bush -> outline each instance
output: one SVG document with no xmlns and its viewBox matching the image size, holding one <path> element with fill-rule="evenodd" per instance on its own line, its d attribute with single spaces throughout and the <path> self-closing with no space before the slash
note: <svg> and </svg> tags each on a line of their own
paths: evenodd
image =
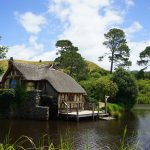
<svg viewBox="0 0 150 150">
<path fill-rule="evenodd" d="M 0 113 L 5 113 L 9 111 L 13 102 L 13 101 L 15 97 L 15 91 L 12 89 L 0 89 Z"/>
<path fill-rule="evenodd" d="M 118 103 L 123 103 L 127 109 L 131 109 L 136 102 L 137 94 L 138 94 L 138 90 L 136 82 L 133 76 L 128 72 L 121 68 L 120 68 L 116 70 L 112 77 L 112 80 L 116 83 L 118 87 L 118 91 L 116 95 L 116 100 L 114 100 Z"/>
<path fill-rule="evenodd" d="M 15 99 L 14 104 L 18 107 L 19 107 L 24 104 L 27 99 L 27 93 L 26 86 L 22 84 L 17 84 L 15 91 Z"/>
<path fill-rule="evenodd" d="M 137 103 L 142 104 L 150 104 L 150 80 L 146 79 L 148 80 L 138 80 L 137 84 L 138 82 L 139 93 L 137 99 Z"/>
<path fill-rule="evenodd" d="M 118 90 L 116 83 L 114 83 L 107 77 L 100 77 L 102 78 L 95 79 L 93 78 L 89 80 L 81 81 L 80 83 L 82 87 L 86 90 L 87 94 L 86 100 L 89 102 L 97 102 L 101 100 L 104 100 L 105 96 L 105 95 L 109 95 L 109 96 L 113 97 L 117 94 L 116 93 Z"/>
<path fill-rule="evenodd" d="M 103 78 L 99 78 L 95 83 L 95 90 L 96 98 L 99 99 L 103 100 L 105 99 L 105 95 L 107 95 L 111 97 L 112 98 L 113 96 L 114 98 L 116 94 L 118 90 L 118 89 L 117 85 L 107 77 L 101 77 Z"/>
<path fill-rule="evenodd" d="M 93 80 L 83 80 L 85 81 L 81 81 L 80 84 L 86 91 L 87 92 L 87 96 L 85 97 L 87 102 L 96 102 L 97 100 L 96 101 L 95 90 L 95 81 Z"/>
<path fill-rule="evenodd" d="M 110 115 L 116 118 L 121 118 L 122 117 L 122 113 L 126 110 L 125 109 L 123 104 L 120 104 L 108 103 L 107 108 Z"/>
</svg>

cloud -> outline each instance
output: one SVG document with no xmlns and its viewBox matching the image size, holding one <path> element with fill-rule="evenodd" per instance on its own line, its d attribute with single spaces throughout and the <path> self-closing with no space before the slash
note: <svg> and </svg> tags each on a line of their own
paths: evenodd
<svg viewBox="0 0 150 150">
<path fill-rule="evenodd" d="M 8 52 L 7 57 L 14 57 L 14 59 L 17 59 L 30 60 L 34 57 L 41 54 L 42 52 L 43 54 L 43 51 L 44 45 L 40 43 L 37 41 L 37 37 L 35 36 L 31 36 L 29 39 L 29 43 L 28 45 L 23 43 L 21 44 L 16 45 L 12 46 L 9 47 L 9 51 Z"/>
<path fill-rule="evenodd" d="M 128 7 L 133 6 L 134 6 L 134 1 L 132 0 L 125 0 L 125 2 Z"/>
<path fill-rule="evenodd" d="M 45 61 L 49 60 L 53 60 L 57 57 L 56 54 L 56 50 L 52 50 L 52 51 L 41 53 L 41 54 L 36 56 L 31 59 L 32 60 L 38 60 L 36 61 L 40 60 Z"/>
<path fill-rule="evenodd" d="M 133 70 L 137 68 L 138 68 L 138 70 L 143 68 L 144 67 L 139 67 L 137 64 L 137 60 L 139 60 L 139 53 L 145 49 L 146 47 L 150 45 L 150 40 L 145 40 L 147 41 L 134 42 L 130 42 L 128 43 L 131 50 L 131 56 L 130 57 L 132 61 L 133 66 L 132 64 L 131 70 Z"/>
<path fill-rule="evenodd" d="M 40 32 L 42 27 L 47 23 L 46 18 L 41 15 L 37 15 L 31 12 L 26 12 L 23 14 L 19 14 L 18 12 L 14 14 L 16 15 L 18 22 L 19 20 L 19 22 L 24 28 L 27 32 L 34 34 L 36 34 Z"/>
<path fill-rule="evenodd" d="M 53 3 L 50 4 L 49 9 L 49 13 L 54 13 L 62 22 L 64 29 L 63 33 L 59 34 L 59 39 L 68 39 L 72 41 L 75 45 L 79 47 L 81 54 L 87 59 L 93 61 L 98 64 L 108 69 L 110 65 L 109 61 L 105 62 L 98 62 L 98 57 L 105 53 L 107 50 L 102 44 L 105 39 L 104 38 L 104 33 L 106 33 L 110 27 L 117 26 L 115 25 L 120 25 L 124 20 L 124 15 L 122 11 L 118 10 L 116 10 L 113 6 L 113 1 L 111 0 L 93 0 L 95 1 L 87 0 L 75 0 L 77 1 L 69 0 L 53 0 Z"/>
<path fill-rule="evenodd" d="M 130 35 L 140 31 L 142 28 L 143 30 L 143 26 L 138 22 L 137 21 L 133 22 L 131 26 L 123 30 L 125 31 L 127 35 Z"/>
</svg>

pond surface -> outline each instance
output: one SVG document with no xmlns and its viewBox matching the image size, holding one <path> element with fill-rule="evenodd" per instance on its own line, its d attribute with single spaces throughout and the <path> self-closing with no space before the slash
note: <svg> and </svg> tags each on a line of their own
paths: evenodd
<svg viewBox="0 0 150 150">
<path fill-rule="evenodd" d="M 137 110 L 127 114 L 126 115 L 123 119 L 119 120 L 103 121 L 104 120 L 95 121 L 83 120 L 77 123 L 78 122 L 73 121 L 69 121 L 69 122 L 61 120 L 49 121 L 43 121 L 21 120 L 11 120 L 1 119 L 0 122 L 0 141 L 1 143 L 5 136 L 8 132 L 10 128 L 11 130 L 11 137 L 14 139 L 18 138 L 21 135 L 26 135 L 30 137 L 34 138 L 35 141 L 40 137 L 45 134 L 49 134 L 51 138 L 55 144 L 59 143 L 60 136 L 64 136 L 67 134 L 66 133 L 73 138 L 75 142 L 74 144 L 77 150 L 78 149 L 82 149 L 82 145 L 83 143 L 88 144 L 91 150 L 97 150 L 97 149 L 102 147 L 107 146 L 111 147 L 111 149 L 116 149 L 116 147 L 119 143 L 121 138 L 122 137 L 125 126 L 127 126 L 127 132 L 126 139 L 130 144 L 135 143 L 140 143 L 139 145 L 141 146 L 143 150 L 149 150 L 150 148 L 150 110 Z M 106 149 L 108 148 L 103 148 Z"/>
</svg>

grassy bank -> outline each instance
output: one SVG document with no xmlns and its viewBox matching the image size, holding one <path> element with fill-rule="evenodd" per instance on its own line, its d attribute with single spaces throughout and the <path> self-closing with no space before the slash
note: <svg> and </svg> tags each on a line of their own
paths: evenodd
<svg viewBox="0 0 150 150">
<path fill-rule="evenodd" d="M 107 109 L 109 114 L 114 117 L 117 118 L 121 118 L 123 114 L 125 111 L 125 109 L 123 105 L 122 104 L 108 103 Z"/>
</svg>

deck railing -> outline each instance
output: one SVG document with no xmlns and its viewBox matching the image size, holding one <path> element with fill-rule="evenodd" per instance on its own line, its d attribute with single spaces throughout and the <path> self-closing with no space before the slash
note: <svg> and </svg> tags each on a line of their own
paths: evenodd
<svg viewBox="0 0 150 150">
<path fill-rule="evenodd" d="M 79 117 L 79 112 L 85 110 L 91 110 L 92 112 L 93 120 L 94 118 L 95 115 L 94 115 L 96 108 L 96 103 L 86 103 L 86 109 L 82 108 L 81 107 L 83 103 L 84 102 L 73 102 L 67 101 L 69 102 L 63 101 L 60 105 L 59 113 L 63 113 L 62 112 L 66 114 L 67 114 L 67 118 L 68 118 L 68 114 L 71 112 L 76 112 L 76 117 L 78 121 Z M 71 105 L 73 104 L 76 105 L 76 106 L 77 107 L 72 109 Z M 65 105 L 65 109 L 64 107 L 61 109 L 62 104 Z M 99 114 L 99 108 L 98 110 L 98 116 Z"/>
</svg>

